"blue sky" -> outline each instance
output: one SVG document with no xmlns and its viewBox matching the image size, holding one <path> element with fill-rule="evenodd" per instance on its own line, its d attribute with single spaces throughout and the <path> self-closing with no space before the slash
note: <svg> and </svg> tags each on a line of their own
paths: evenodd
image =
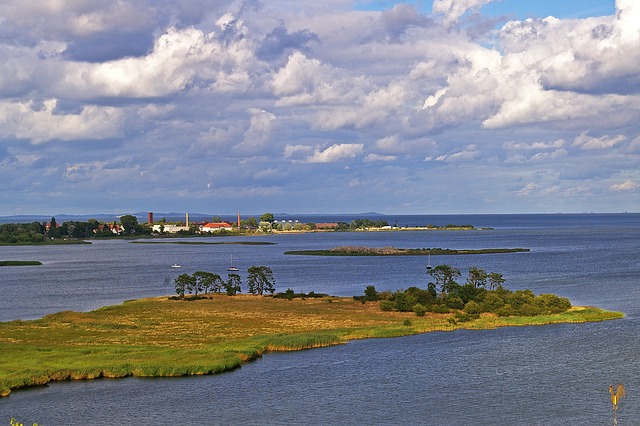
<svg viewBox="0 0 640 426">
<path fill-rule="evenodd" d="M 118 2 L 7 0 L 0 11 L 0 197 L 0 215 L 120 213 L 143 211 L 185 211 L 220 214 L 275 212 L 302 213 L 351 213 L 371 211 L 401 214 L 607 212 L 640 211 L 640 4 L 635 0 L 597 1 L 445 0 L 410 2 L 331 0 L 325 2 L 237 0 L 123 0 Z"/>
<path fill-rule="evenodd" d="M 529 1 L 521 0 L 500 0 L 480 6 L 481 13 L 493 16 L 499 16 L 503 15 L 522 20 L 529 18 L 543 18 L 550 15 L 559 18 L 584 18 L 611 15 L 615 14 L 615 2 L 610 0 L 586 0 L 574 1 L 540 0 Z M 383 11 L 403 2 L 384 0 L 364 1 L 357 4 L 356 8 L 363 10 L 370 10 Z M 416 1 L 411 3 L 419 10 L 425 13 L 432 13 L 432 1 Z"/>
</svg>

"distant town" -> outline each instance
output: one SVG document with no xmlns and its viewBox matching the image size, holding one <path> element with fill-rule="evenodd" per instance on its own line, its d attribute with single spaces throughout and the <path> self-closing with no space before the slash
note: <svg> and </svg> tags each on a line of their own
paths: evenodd
<svg viewBox="0 0 640 426">
<path fill-rule="evenodd" d="M 275 233 L 370 231 L 394 230 L 455 229 L 476 229 L 471 225 L 451 225 L 442 226 L 428 225 L 416 227 L 400 227 L 396 224 L 392 225 L 381 219 L 373 220 L 365 218 L 353 219 L 348 222 L 305 222 L 295 219 L 276 220 L 272 213 L 265 213 L 258 217 L 249 217 L 243 220 L 239 213 L 235 221 L 223 220 L 218 216 L 212 216 L 210 220 L 191 221 L 188 213 L 184 213 L 184 220 L 168 220 L 164 217 L 156 219 L 153 212 L 147 212 L 146 222 L 140 222 L 137 215 L 123 215 L 118 217 L 119 220 L 110 222 L 91 219 L 86 221 L 70 220 L 59 223 L 54 216 L 48 221 L 34 221 L 26 223 L 12 223 L 0 224 L 0 244 L 18 244 L 61 243 L 93 238 L 120 237 L 161 236 L 232 235 L 236 234 Z"/>
</svg>

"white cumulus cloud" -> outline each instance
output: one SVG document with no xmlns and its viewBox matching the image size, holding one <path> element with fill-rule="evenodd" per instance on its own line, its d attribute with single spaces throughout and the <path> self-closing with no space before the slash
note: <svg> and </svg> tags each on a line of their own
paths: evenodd
<svg viewBox="0 0 640 426">
<path fill-rule="evenodd" d="M 312 163 L 330 163 L 342 160 L 356 157 L 364 152 L 364 144 L 350 143 L 343 143 L 339 144 L 335 144 L 323 149 L 316 148 L 313 154 L 307 158 L 307 162 Z"/>
</svg>

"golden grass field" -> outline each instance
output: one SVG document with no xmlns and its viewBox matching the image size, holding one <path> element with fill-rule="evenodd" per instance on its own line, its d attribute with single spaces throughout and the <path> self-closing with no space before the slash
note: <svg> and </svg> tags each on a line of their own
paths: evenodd
<svg viewBox="0 0 640 426">
<path fill-rule="evenodd" d="M 621 318 L 623 314 L 594 308 L 574 307 L 566 313 L 533 317 L 499 317 L 487 313 L 470 322 L 456 323 L 452 321 L 453 314 L 428 314 L 423 317 L 408 313 L 382 311 L 377 302 L 362 303 L 351 298 L 331 297 L 288 300 L 264 296 L 243 295 L 229 296 L 215 294 L 195 301 L 175 300 L 164 297 L 135 300 L 85 313 L 67 311 L 50 315 L 34 321 L 16 321 L 0 323 L 0 395 L 5 396 L 17 388 L 45 384 L 49 381 L 106 377 L 193 375 L 216 373 L 236 368 L 268 351 L 298 350 L 347 342 L 352 339 L 400 336 L 435 331 L 450 331 L 461 328 L 474 329 L 488 329 L 505 326 L 597 321 Z"/>
</svg>

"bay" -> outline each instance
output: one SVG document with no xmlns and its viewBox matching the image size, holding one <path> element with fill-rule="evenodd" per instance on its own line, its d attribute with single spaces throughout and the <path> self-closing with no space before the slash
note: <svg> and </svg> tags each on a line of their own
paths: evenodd
<svg viewBox="0 0 640 426">
<path fill-rule="evenodd" d="M 194 378 L 101 380 L 57 383 L 44 387 L 18 391 L 0 400 L 0 423 L 12 417 L 44 424 L 344 424 L 348 423 L 458 425 L 612 424 L 608 385 L 620 381 L 628 390 L 618 412 L 619 424 L 633 424 L 640 416 L 637 402 L 639 333 L 640 214 L 579 215 L 476 215 L 436 217 L 396 217 L 409 225 L 463 223 L 494 229 L 478 231 L 421 231 L 308 234 L 225 238 L 219 241 L 268 241 L 276 244 L 263 246 L 229 245 L 132 244 L 124 241 L 100 241 L 88 246 L 0 247 L 0 259 L 43 261 L 44 266 L 0 268 L 0 320 L 29 319 L 66 309 L 88 310 L 134 298 L 170 294 L 175 276 L 200 270 L 224 273 L 232 257 L 242 271 L 255 264 L 273 268 L 277 290 L 313 291 L 348 296 L 361 294 L 368 284 L 384 291 L 426 285 L 426 258 L 416 256 L 379 258 L 353 257 L 287 256 L 284 251 L 329 248 L 339 245 L 463 248 L 522 247 L 532 249 L 529 253 L 432 257 L 431 264 L 446 263 L 465 271 L 472 266 L 503 273 L 508 289 L 530 288 L 537 293 L 554 293 L 570 298 L 571 303 L 624 311 L 626 318 L 613 322 L 428 334 L 403 338 L 357 341 L 341 346 L 292 353 L 270 354 L 235 371 L 220 375 Z M 175 262 L 183 266 L 177 270 L 170 267 Z"/>
</svg>

